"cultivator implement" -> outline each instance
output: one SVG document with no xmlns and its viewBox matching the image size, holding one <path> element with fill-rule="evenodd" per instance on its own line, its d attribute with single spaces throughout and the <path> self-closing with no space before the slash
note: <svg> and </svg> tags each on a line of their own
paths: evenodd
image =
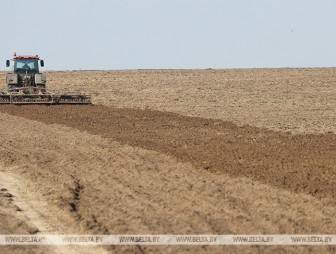
<svg viewBox="0 0 336 254">
<path fill-rule="evenodd" d="M 16 88 L 0 92 L 0 104 L 92 104 L 90 96 L 82 94 L 83 93 L 78 92 L 60 93 L 54 90 L 47 89 L 43 88 L 37 88 L 33 87 L 29 88 L 22 87 Z"/>
<path fill-rule="evenodd" d="M 92 104 L 91 100 L 87 97 L 80 96 L 78 97 L 61 96 L 45 95 L 40 96 L 32 95 L 26 95 L 22 96 L 14 95 L 0 95 L 0 104 Z"/>
</svg>

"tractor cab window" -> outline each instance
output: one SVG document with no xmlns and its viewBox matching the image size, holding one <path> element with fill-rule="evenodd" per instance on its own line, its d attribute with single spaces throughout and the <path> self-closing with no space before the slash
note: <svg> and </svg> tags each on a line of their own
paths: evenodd
<svg viewBox="0 0 336 254">
<path fill-rule="evenodd" d="M 28 73 L 30 74 L 37 73 L 39 72 L 38 67 L 38 60 L 36 59 L 16 59 L 15 62 L 14 69 L 16 73 Z"/>
</svg>

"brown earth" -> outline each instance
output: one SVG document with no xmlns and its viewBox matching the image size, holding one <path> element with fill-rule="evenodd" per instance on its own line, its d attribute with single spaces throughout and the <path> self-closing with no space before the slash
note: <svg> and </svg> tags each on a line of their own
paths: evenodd
<svg viewBox="0 0 336 254">
<path fill-rule="evenodd" d="M 48 219 L 48 211 L 41 211 L 41 221 L 35 221 L 30 212 L 11 210 L 11 206 L 27 207 L 23 210 L 35 210 L 30 206 L 24 206 L 22 194 L 9 184 L 8 191 L 17 195 L 10 204 L 0 196 L 0 208 L 1 221 L 6 232 L 27 232 L 37 224 L 49 225 L 55 232 L 74 233 L 128 233 L 181 234 L 185 233 L 240 234 L 262 233 L 279 234 L 300 233 L 304 234 L 317 233 L 333 234 L 336 223 L 334 216 L 335 206 L 335 134 L 320 132 L 334 131 L 332 102 L 336 92 L 332 87 L 335 81 L 334 69 L 281 69 L 273 70 L 115 71 L 51 72 L 49 76 L 54 83 L 61 82 L 74 90 L 84 83 L 82 90 L 93 91 L 97 86 L 102 89 L 94 96 L 94 101 L 106 105 L 84 106 L 0 106 L 1 137 L 0 156 L 3 176 L 14 175 L 18 185 L 26 186 L 28 193 L 39 193 L 54 217 Z M 280 253 L 333 252 L 335 247 L 209 247 L 109 247 L 106 251 L 117 252 L 161 252 L 172 253 L 181 252 Z M 288 79 L 291 103 L 301 93 L 300 107 L 294 107 L 295 111 L 291 110 L 294 105 L 283 101 L 283 81 Z M 289 130 L 300 135 L 276 131 L 267 129 Z M 9 226 L 9 221 L 22 224 L 21 229 L 17 226 Z M 271 89 L 265 90 L 271 80 L 275 81 Z M 17 253 L 21 248 L 8 248 Z M 258 126 L 239 126 L 234 123 Z M 179 115 L 162 111 L 176 112 L 184 115 Z M 197 85 L 208 88 L 202 91 Z M 311 90 L 303 90 L 303 84 Z M 256 110 L 261 111 L 256 114 L 250 114 Z M 149 110 L 144 108 L 157 109 L 161 111 Z M 312 122 L 322 120 L 317 125 Z M 97 253 L 103 251 L 92 248 Z M 314 132 L 321 134 L 305 134 Z"/>
<path fill-rule="evenodd" d="M 231 69 L 215 70 L 211 69 L 205 70 L 137 70 L 115 71 L 76 71 L 48 72 L 49 85 L 60 90 L 82 90 L 93 95 L 94 104 L 100 104 L 124 108 L 135 108 L 174 112 L 182 115 L 225 120 L 240 125 L 247 124 L 253 126 L 296 133 L 336 132 L 336 120 L 334 106 L 336 102 L 336 68 L 316 68 L 296 69 L 284 68 L 282 69 Z"/>
<path fill-rule="evenodd" d="M 300 192 L 321 198 L 329 198 L 332 203 L 336 194 L 336 134 L 308 134 L 294 135 L 246 126 L 239 127 L 231 123 L 215 120 L 201 118 L 180 116 L 173 113 L 166 113 L 158 111 L 131 109 L 120 109 L 103 106 L 39 106 L 20 106 L 4 105 L 0 107 L 0 112 L 22 117 L 48 124 L 59 124 L 70 127 L 128 145 L 156 151 L 176 158 L 182 162 L 188 162 L 197 168 L 220 174 L 225 174 L 231 176 L 245 176 L 269 185 L 295 192 Z"/>
</svg>

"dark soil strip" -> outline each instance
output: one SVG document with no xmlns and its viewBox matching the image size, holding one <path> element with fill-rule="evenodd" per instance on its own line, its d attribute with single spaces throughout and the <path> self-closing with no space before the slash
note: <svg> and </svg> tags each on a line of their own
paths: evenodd
<svg viewBox="0 0 336 254">
<path fill-rule="evenodd" d="M 324 134 L 295 135 L 247 126 L 239 127 L 231 123 L 217 120 L 181 116 L 173 113 L 134 109 L 122 109 L 97 105 L 93 106 L 76 105 L 64 106 L 24 106 L 0 105 L 0 112 L 23 117 L 49 124 L 61 124 L 104 137 L 130 145 L 153 150 L 173 156 L 184 162 L 189 162 L 199 168 L 217 173 L 223 173 L 233 176 L 244 176 L 271 185 L 292 191 L 310 194 L 319 198 L 334 198 L 336 193 L 336 135 L 330 133 Z"/>
</svg>

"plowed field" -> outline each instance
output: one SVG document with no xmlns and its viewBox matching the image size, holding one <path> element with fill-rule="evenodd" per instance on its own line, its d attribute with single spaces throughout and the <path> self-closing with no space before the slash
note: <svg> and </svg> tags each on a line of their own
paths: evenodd
<svg viewBox="0 0 336 254">
<path fill-rule="evenodd" d="M 336 121 L 335 116 L 336 68 L 317 69 L 185 70 L 85 71 L 48 72 L 49 85 L 60 90 L 81 90 L 92 94 L 94 102 L 93 106 L 22 106 L 0 105 L 1 138 L 0 149 L 0 198 L 1 234 L 45 232 L 49 233 L 146 234 L 251 234 L 255 233 L 280 234 L 333 234 L 336 226 L 335 210 L 336 182 Z M 92 248 L 51 248 L 24 247 L 0 247 L 0 252 L 77 253 L 127 252 L 150 253 L 204 253 L 243 252 L 258 253 L 291 252 L 296 253 L 317 252 L 335 252 L 335 247 L 238 247 L 182 246 L 160 247 L 152 246 Z"/>
</svg>

